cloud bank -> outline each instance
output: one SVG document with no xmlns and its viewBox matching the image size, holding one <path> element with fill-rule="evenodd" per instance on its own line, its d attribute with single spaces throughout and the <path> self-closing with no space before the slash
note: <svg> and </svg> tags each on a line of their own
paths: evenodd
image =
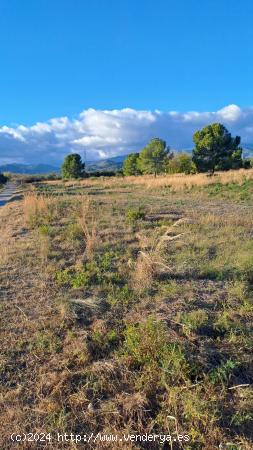
<svg viewBox="0 0 253 450">
<path fill-rule="evenodd" d="M 215 112 L 198 112 L 194 111 L 182 113 L 174 111 L 165 112 L 157 111 L 144 111 L 128 108 L 117 110 L 102 110 L 88 109 L 81 112 L 77 118 L 60 117 L 51 119 L 46 122 L 39 122 L 31 126 L 19 125 L 14 127 L 0 126 L 0 164 L 15 162 L 24 163 L 36 163 L 59 164 L 63 159 L 65 155 L 71 152 L 86 153 L 87 160 L 97 160 L 103 158 L 120 155 L 139 150 L 153 137 L 160 137 L 166 140 L 168 145 L 174 149 L 189 149 L 193 147 L 192 138 L 193 133 L 202 126 L 214 122 L 221 122 L 234 134 L 240 135 L 245 146 L 253 143 L 253 107 L 241 109 L 238 105 L 231 104 Z"/>
</svg>

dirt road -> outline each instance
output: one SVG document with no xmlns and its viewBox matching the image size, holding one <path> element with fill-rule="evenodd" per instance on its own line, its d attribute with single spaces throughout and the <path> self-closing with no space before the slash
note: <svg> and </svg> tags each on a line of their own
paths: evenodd
<svg viewBox="0 0 253 450">
<path fill-rule="evenodd" d="M 12 198 L 17 192 L 18 188 L 17 184 L 13 182 L 9 182 L 4 188 L 1 192 L 0 190 L 0 207 L 3 206 L 12 199 Z"/>
</svg>

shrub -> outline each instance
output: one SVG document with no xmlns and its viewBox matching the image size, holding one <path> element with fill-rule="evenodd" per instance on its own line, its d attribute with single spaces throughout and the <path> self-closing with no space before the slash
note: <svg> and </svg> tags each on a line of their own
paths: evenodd
<svg viewBox="0 0 253 450">
<path fill-rule="evenodd" d="M 96 262 L 88 262 L 84 264 L 83 269 L 79 270 L 73 270 L 67 269 L 59 270 L 55 272 L 55 279 L 58 284 L 63 285 L 69 286 L 75 289 L 86 287 L 90 286 L 92 283 L 96 283 L 102 281 L 100 272 Z"/>
<path fill-rule="evenodd" d="M 190 334 L 191 332 L 196 331 L 206 324 L 208 321 L 208 316 L 206 312 L 203 310 L 199 309 L 186 313 L 181 313 L 177 316 L 179 321 L 183 326 L 183 330 L 186 335 Z"/>
<path fill-rule="evenodd" d="M 180 154 L 176 154 L 173 158 L 169 158 L 166 163 L 166 172 L 171 174 L 178 173 L 183 173 L 188 174 L 197 172 L 193 162 L 192 161 L 191 155 L 190 155 L 186 153 L 178 153 Z"/>
<path fill-rule="evenodd" d="M 134 224 L 139 220 L 144 220 L 145 218 L 145 214 L 144 207 L 142 206 L 140 206 L 136 208 L 130 207 L 128 208 L 126 216 L 129 223 Z"/>
<path fill-rule="evenodd" d="M 230 359 L 226 360 L 228 361 L 222 361 L 220 365 L 212 370 L 209 374 L 210 381 L 215 384 L 219 383 L 223 383 L 227 381 L 231 376 L 233 372 L 233 371 L 238 365 L 238 363 Z"/>
<path fill-rule="evenodd" d="M 148 372 L 152 378 L 152 372 L 155 378 L 159 372 L 161 380 L 166 383 L 170 381 L 173 382 L 181 380 L 184 378 L 188 370 L 186 361 L 182 350 L 179 344 L 168 342 L 168 340 L 165 325 L 160 321 L 156 321 L 151 315 L 146 322 L 135 325 L 127 325 L 124 335 L 123 352 L 123 356 L 130 358 L 129 362 L 132 367 L 138 368 L 142 368 L 144 372 Z"/>
<path fill-rule="evenodd" d="M 240 330 L 241 326 L 239 322 L 234 319 L 234 314 L 233 310 L 229 309 L 224 309 L 219 315 L 215 322 L 213 326 L 214 330 L 218 331 L 219 333 L 224 334 L 232 330 Z"/>
<path fill-rule="evenodd" d="M 112 351 L 116 349 L 120 341 L 119 335 L 117 334 L 116 330 L 112 329 L 104 333 L 103 333 L 99 331 L 95 331 L 90 335 L 89 340 L 89 349 L 91 354 L 96 358 L 101 357 L 99 358 L 104 358 L 109 355 Z"/>
<path fill-rule="evenodd" d="M 43 236 L 50 236 L 52 233 L 53 232 L 52 227 L 51 227 L 48 225 L 40 225 L 38 228 L 39 233 Z"/>
<path fill-rule="evenodd" d="M 99 256 L 98 260 L 98 264 L 100 268 L 104 271 L 108 271 L 112 270 L 115 266 L 115 264 L 119 257 L 118 253 L 112 250 L 108 251 L 106 251 L 103 255 Z"/>
<path fill-rule="evenodd" d="M 116 306 L 120 307 L 123 312 L 131 305 L 134 303 L 135 299 L 133 291 L 130 289 L 128 285 L 124 285 L 123 287 L 115 286 L 112 287 L 112 291 L 108 294 L 107 299 L 111 306 L 116 307 Z"/>
</svg>

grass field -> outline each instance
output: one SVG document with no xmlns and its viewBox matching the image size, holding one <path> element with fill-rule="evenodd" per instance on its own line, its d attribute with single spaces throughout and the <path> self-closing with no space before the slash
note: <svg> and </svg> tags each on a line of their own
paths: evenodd
<svg viewBox="0 0 253 450">
<path fill-rule="evenodd" d="M 10 433 L 39 433 L 114 434 L 120 437 L 130 434 L 171 434 L 172 442 L 93 442 L 82 444 L 54 442 L 53 448 L 168 449 L 200 450 L 205 449 L 251 450 L 253 445 L 253 364 L 252 360 L 253 294 L 253 170 L 243 170 L 210 177 L 205 175 L 94 179 L 64 183 L 60 181 L 37 184 L 24 191 L 24 200 L 9 204 L 0 211 L 0 235 L 1 381 L 1 449 L 14 448 Z M 15 443 L 15 448 L 41 448 L 37 442 Z"/>
</svg>

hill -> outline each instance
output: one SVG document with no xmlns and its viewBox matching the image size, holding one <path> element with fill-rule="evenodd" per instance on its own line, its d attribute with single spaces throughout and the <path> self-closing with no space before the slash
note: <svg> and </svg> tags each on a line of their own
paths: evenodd
<svg viewBox="0 0 253 450">
<path fill-rule="evenodd" d="M 14 163 L 10 164 L 7 164 L 0 166 L 0 172 L 8 172 L 16 174 L 44 174 L 48 173 L 57 172 L 59 171 L 59 168 L 55 166 L 44 164 L 25 164 Z"/>
<path fill-rule="evenodd" d="M 120 155 L 118 156 L 109 158 L 100 160 L 101 161 L 88 161 L 86 164 L 87 170 L 90 172 L 102 170 L 104 171 L 107 170 L 118 170 L 122 168 L 124 159 L 125 159 L 127 155 Z"/>
</svg>

